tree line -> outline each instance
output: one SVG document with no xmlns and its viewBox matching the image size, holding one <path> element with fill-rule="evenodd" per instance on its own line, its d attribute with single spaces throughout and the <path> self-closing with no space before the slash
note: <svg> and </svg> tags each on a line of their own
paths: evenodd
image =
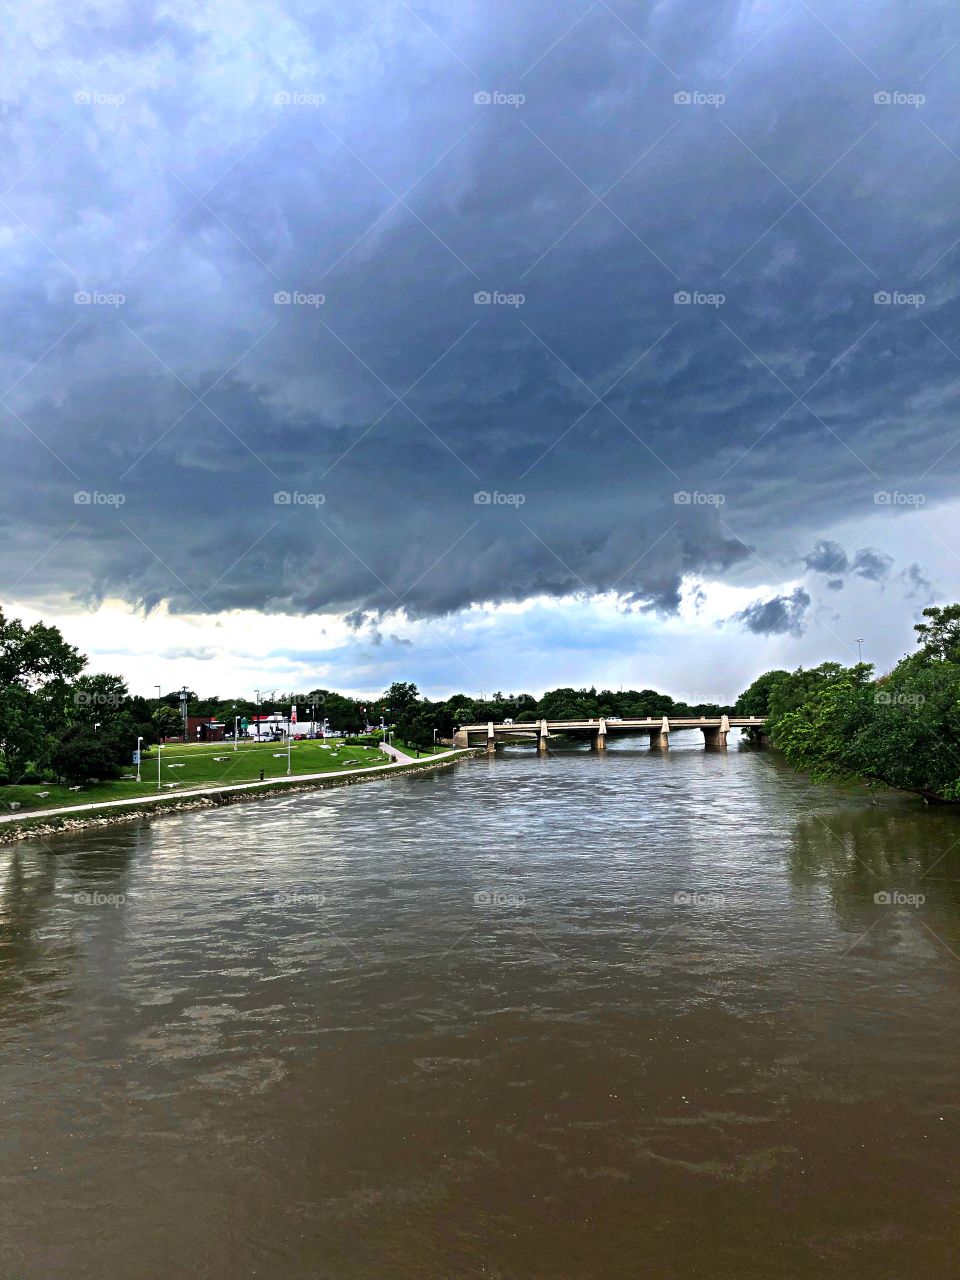
<svg viewBox="0 0 960 1280">
<path fill-rule="evenodd" d="M 876 677 L 872 663 L 858 663 L 848 668 L 830 661 L 811 669 L 767 671 L 737 698 L 737 714 L 768 716 L 765 732 L 793 766 L 809 775 L 816 783 L 861 781 L 871 787 L 890 787 L 919 795 L 928 803 L 960 802 L 960 604 L 923 609 L 923 621 L 915 625 L 918 648 L 887 673 Z"/>
</svg>

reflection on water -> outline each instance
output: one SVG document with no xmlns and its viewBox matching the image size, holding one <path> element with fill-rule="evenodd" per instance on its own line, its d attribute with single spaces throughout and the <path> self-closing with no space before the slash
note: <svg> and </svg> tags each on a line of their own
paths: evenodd
<svg viewBox="0 0 960 1280">
<path fill-rule="evenodd" d="M 960 976 L 960 823 L 952 813 L 807 786 L 768 751 L 704 752 L 696 735 L 676 734 L 667 754 L 624 739 L 602 756 L 572 747 L 539 759 L 523 747 L 439 773 L 109 828 L 0 850 L 0 1276 L 54 1276 L 502 1277 L 952 1275 L 958 1203 L 950 1173 L 960 1151 L 956 1073 Z"/>
</svg>

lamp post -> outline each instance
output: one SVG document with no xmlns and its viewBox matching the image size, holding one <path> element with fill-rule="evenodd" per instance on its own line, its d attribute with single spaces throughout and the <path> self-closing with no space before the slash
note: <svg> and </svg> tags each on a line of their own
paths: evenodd
<svg viewBox="0 0 960 1280">
<path fill-rule="evenodd" d="M 863 638 L 858 638 L 857 640 L 859 655 L 859 662 L 862 663 L 862 648 Z"/>
<path fill-rule="evenodd" d="M 190 692 L 184 685 L 180 690 L 178 694 L 180 702 L 182 721 L 182 739 L 185 744 L 188 740 L 188 736 L 189 702 Z"/>
<path fill-rule="evenodd" d="M 143 740 L 143 736 L 138 736 L 137 741 L 137 771 L 136 780 L 139 784 L 141 781 L 141 747 Z"/>
<path fill-rule="evenodd" d="M 234 742 L 233 747 L 235 752 L 238 748 L 238 743 L 239 723 L 240 717 L 235 715 L 234 720 L 235 718 Z"/>
</svg>

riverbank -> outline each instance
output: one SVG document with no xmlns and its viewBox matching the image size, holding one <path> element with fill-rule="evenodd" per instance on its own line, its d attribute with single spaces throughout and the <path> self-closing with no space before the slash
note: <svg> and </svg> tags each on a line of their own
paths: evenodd
<svg viewBox="0 0 960 1280">
<path fill-rule="evenodd" d="M 389 763 L 368 768 L 286 776 L 253 782 L 216 786 L 146 797 L 142 796 L 46 810 L 27 815 L 0 816 L 0 845 L 72 831 L 193 810 L 204 809 L 276 795 L 351 785 L 355 783 L 378 780 L 415 770 L 437 769 L 451 766 L 461 759 L 481 753 L 476 749 L 454 749 L 418 759 L 407 757 L 396 758 Z"/>
</svg>

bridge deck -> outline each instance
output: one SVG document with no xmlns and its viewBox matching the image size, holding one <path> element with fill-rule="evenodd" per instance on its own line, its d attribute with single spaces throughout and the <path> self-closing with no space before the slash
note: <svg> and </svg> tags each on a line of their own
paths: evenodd
<svg viewBox="0 0 960 1280">
<path fill-rule="evenodd" d="M 641 718 L 606 719 L 604 723 L 607 733 L 622 732 L 633 730 L 658 730 L 662 727 L 664 716 Z M 669 729 L 698 728 L 721 728 L 722 717 L 666 717 Z M 597 732 L 602 719 L 598 718 L 571 720 L 546 720 L 547 731 L 583 730 Z M 520 722 L 513 724 L 493 724 L 494 733 L 507 735 L 540 732 L 542 720 Z M 728 723 L 730 728 L 741 728 L 762 727 L 765 723 L 765 717 L 729 717 Z M 488 734 L 489 722 L 460 726 L 459 732 Z"/>
</svg>

